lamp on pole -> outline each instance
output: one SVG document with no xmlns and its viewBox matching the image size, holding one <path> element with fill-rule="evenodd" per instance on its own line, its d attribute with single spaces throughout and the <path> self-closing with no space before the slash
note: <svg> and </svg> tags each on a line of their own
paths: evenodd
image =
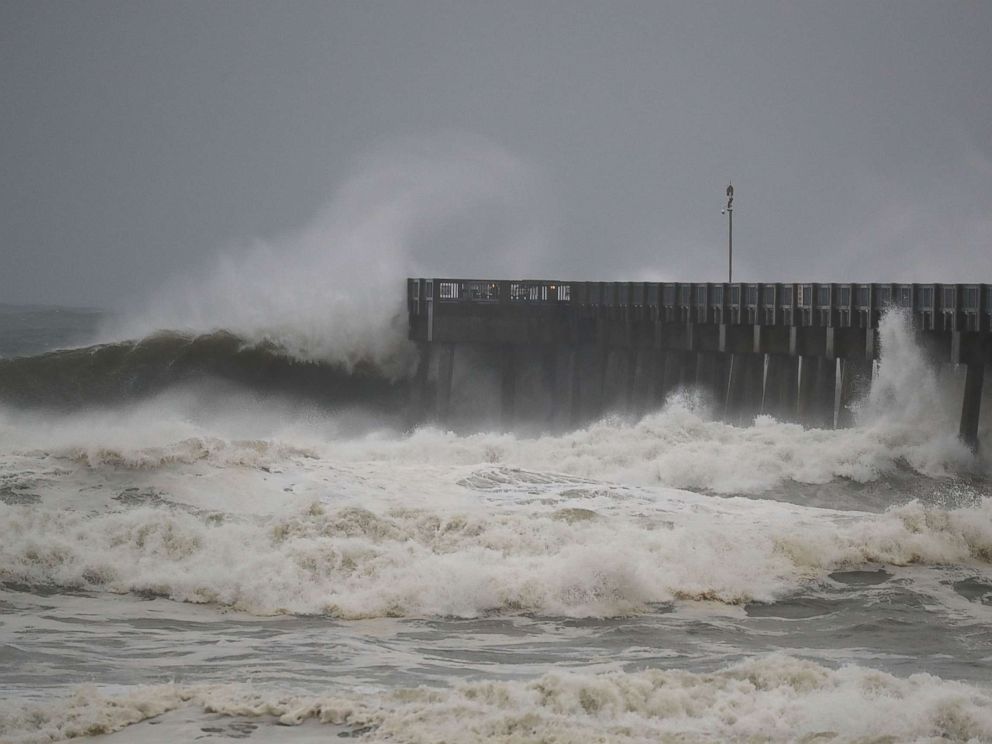
<svg viewBox="0 0 992 744">
<path fill-rule="evenodd" d="M 732 283 L 733 269 L 733 210 L 734 188 L 731 182 L 726 189 L 727 203 L 725 209 L 721 212 L 728 215 L 729 230 L 728 237 L 728 283 Z"/>
</svg>

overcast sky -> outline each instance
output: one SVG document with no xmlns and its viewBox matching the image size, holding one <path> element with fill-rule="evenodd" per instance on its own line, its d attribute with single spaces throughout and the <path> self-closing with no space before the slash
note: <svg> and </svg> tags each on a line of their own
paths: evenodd
<svg viewBox="0 0 992 744">
<path fill-rule="evenodd" d="M 728 178 L 736 184 L 735 251 L 740 280 L 992 281 L 992 2 L 566 2 L 471 0 L 452 2 L 138 2 L 4 0 L 0 10 L 0 301 L 119 306 L 180 277 L 213 271 L 219 252 L 236 264 L 240 251 L 261 244 L 287 262 L 304 260 L 290 236 L 308 230 L 327 254 L 377 254 L 376 241 L 400 241 L 383 254 L 432 275 L 551 275 L 566 278 L 724 280 L 727 219 L 720 214 Z M 327 225 L 350 216 L 366 224 L 405 199 L 404 228 L 398 231 L 353 231 L 348 242 Z M 321 272 L 362 272 L 361 260 L 296 271 L 319 284 Z"/>
</svg>

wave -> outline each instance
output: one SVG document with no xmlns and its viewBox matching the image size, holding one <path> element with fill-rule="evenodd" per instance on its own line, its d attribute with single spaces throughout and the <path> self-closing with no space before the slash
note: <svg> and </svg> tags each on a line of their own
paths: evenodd
<svg viewBox="0 0 992 744">
<path fill-rule="evenodd" d="M 971 576 L 988 574 L 992 560 L 992 498 L 958 509 L 941 509 L 914 502 L 877 514 L 835 512 L 747 499 L 724 500 L 676 491 L 631 496 L 572 486 L 554 498 L 548 493 L 507 503 L 427 507 L 422 494 L 400 492 L 391 505 L 335 505 L 336 497 L 276 513 L 235 515 L 182 505 L 133 489 L 116 498 L 119 510 L 96 514 L 65 509 L 0 503 L 0 581 L 13 584 L 157 595 L 188 602 L 217 604 L 257 614 L 320 614 L 342 618 L 454 616 L 459 617 L 525 613 L 546 616 L 598 617 L 629 615 L 675 600 L 705 600 L 728 604 L 771 602 L 825 580 L 830 571 L 880 565 L 964 566 Z"/>
<path fill-rule="evenodd" d="M 406 382 L 390 376 L 369 360 L 356 360 L 350 365 L 299 360 L 272 342 L 249 343 L 228 331 L 194 335 L 171 332 L 160 332 L 142 339 L 46 353 L 36 356 L 0 360 L 0 400 L 18 406 L 67 410 L 143 400 L 177 386 L 221 381 L 241 386 L 260 394 L 281 395 L 306 399 L 330 406 L 357 404 L 374 408 L 402 408 L 407 398 Z"/>
<path fill-rule="evenodd" d="M 217 466 L 282 467 L 313 476 L 340 476 L 340 466 L 374 469 L 384 491 L 402 490 L 404 483 L 391 481 L 388 474 L 426 466 L 445 468 L 502 468 L 518 479 L 522 470 L 559 479 L 563 476 L 639 486 L 657 485 L 723 495 L 769 495 L 831 507 L 874 511 L 914 496 L 924 499 L 955 489 L 987 494 L 987 465 L 958 440 L 956 433 L 880 420 L 850 429 L 818 431 L 760 416 L 751 427 L 738 427 L 710 419 L 692 396 L 674 396 L 663 409 L 633 422 L 611 417 L 566 434 L 531 437 L 492 432 L 462 435 L 425 425 L 404 436 L 388 429 L 390 417 L 371 418 L 368 425 L 338 412 L 304 407 L 269 396 L 242 395 L 205 401 L 203 395 L 164 394 L 121 408 L 49 414 L 0 408 L 0 445 L 9 453 L 43 452 L 86 465 L 90 469 L 139 468 L 145 470 L 202 462 Z M 373 381 L 348 400 L 375 399 L 382 387 L 393 393 L 399 409 L 402 386 Z M 330 384 L 335 378 L 320 371 L 318 385 Z"/>
<path fill-rule="evenodd" d="M 992 690 L 919 673 L 903 678 L 853 664 L 836 669 L 777 653 L 739 662 L 710 673 L 664 670 L 601 673 L 555 672 L 530 680 L 465 682 L 449 688 L 403 688 L 390 691 L 344 690 L 321 695 L 294 695 L 235 685 L 167 685 L 143 687 L 111 696 L 93 688 L 80 690 L 71 700 L 44 704 L 7 703 L 0 706 L 0 736 L 14 744 L 30 744 L 112 732 L 181 708 L 199 712 L 216 727 L 219 716 L 253 718 L 262 723 L 295 726 L 311 720 L 327 726 L 330 734 L 370 741 L 434 742 L 496 742 L 555 741 L 563 744 L 594 741 L 631 742 L 656 741 L 904 741 L 988 741 L 992 736 Z"/>
<path fill-rule="evenodd" d="M 905 319 L 893 312 L 882 320 L 883 355 L 872 391 L 859 405 L 857 426 L 845 430 L 812 429 L 759 415 L 750 427 L 733 426 L 715 419 L 693 391 L 677 391 L 661 409 L 634 420 L 611 416 L 566 434 L 531 437 L 489 432 L 465 435 L 426 426 L 405 437 L 362 439 L 363 427 L 332 420 L 348 407 L 368 410 L 395 423 L 409 422 L 410 380 L 391 377 L 369 359 L 349 366 L 300 361 L 272 343 L 250 344 L 228 332 L 196 336 L 162 332 L 144 339 L 0 362 L 0 399 L 21 406 L 57 409 L 56 415 L 0 409 L 0 442 L 15 448 L 37 448 L 58 453 L 86 451 L 90 466 L 169 463 L 218 455 L 223 465 L 241 440 L 255 440 L 251 448 L 309 450 L 329 459 L 389 461 L 394 464 L 431 463 L 454 465 L 486 463 L 643 485 L 655 484 L 721 494 L 767 494 L 799 484 L 818 486 L 837 480 L 860 485 L 891 481 L 906 487 L 906 473 L 934 478 L 985 477 L 991 462 L 971 452 L 957 437 L 955 379 L 940 379 L 929 367 Z M 853 500 L 869 498 L 864 489 L 851 489 Z M 353 443 L 327 442 L 349 432 Z M 316 412 L 302 412 L 299 403 L 316 403 Z M 229 385 L 239 393 L 223 395 L 219 385 Z M 183 397 L 181 390 L 200 387 L 203 391 Z"/>
</svg>

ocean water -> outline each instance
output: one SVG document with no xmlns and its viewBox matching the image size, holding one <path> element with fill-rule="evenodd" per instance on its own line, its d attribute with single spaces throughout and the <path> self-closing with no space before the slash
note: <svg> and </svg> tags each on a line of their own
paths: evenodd
<svg viewBox="0 0 992 744">
<path fill-rule="evenodd" d="M 200 341 L 175 336 L 39 356 L 46 350 L 83 342 L 97 321 L 62 310 L 24 331 L 23 312 L 11 309 L 0 320 L 0 493 L 0 742 L 45 742 L 77 737 L 99 742 L 249 741 L 312 742 L 344 739 L 399 742 L 992 741 L 992 492 L 987 465 L 955 440 L 958 375 L 933 373 L 898 316 L 885 320 L 877 379 L 851 430 L 816 430 L 761 417 L 745 428 L 717 422 L 694 390 L 678 391 L 662 408 L 638 419 L 610 417 L 575 431 L 542 436 L 408 427 L 378 399 L 396 393 L 392 383 L 315 383 L 313 364 L 281 365 L 218 335 Z"/>
</svg>

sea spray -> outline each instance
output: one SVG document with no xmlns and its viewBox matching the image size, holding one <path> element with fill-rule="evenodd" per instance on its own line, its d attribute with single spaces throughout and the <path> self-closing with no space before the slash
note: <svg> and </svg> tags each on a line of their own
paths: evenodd
<svg viewBox="0 0 992 744">
<path fill-rule="evenodd" d="M 196 335 L 226 330 L 252 343 L 270 343 L 297 359 L 333 362 L 349 369 L 361 362 L 371 363 L 393 377 L 409 373 L 413 358 L 406 339 L 404 278 L 416 270 L 506 275 L 535 268 L 547 240 L 537 176 L 528 166 L 493 143 L 463 134 L 450 133 L 443 138 L 398 141 L 362 160 L 328 206 L 303 229 L 281 237 L 228 248 L 210 266 L 171 281 L 122 322 L 105 330 L 105 340 L 139 339 L 162 329 Z M 493 229 L 481 232 L 459 223 L 468 215 Z M 456 244 L 471 240 L 472 265 Z M 459 238 L 444 236 L 452 229 Z"/>
<path fill-rule="evenodd" d="M 877 371 L 867 396 L 855 406 L 856 419 L 860 426 L 882 426 L 888 428 L 920 428 L 932 435 L 956 431 L 960 406 L 959 389 L 946 374 L 942 375 L 937 360 L 931 358 L 917 340 L 910 313 L 897 308 L 891 308 L 883 313 L 878 328 L 880 351 Z"/>
</svg>

